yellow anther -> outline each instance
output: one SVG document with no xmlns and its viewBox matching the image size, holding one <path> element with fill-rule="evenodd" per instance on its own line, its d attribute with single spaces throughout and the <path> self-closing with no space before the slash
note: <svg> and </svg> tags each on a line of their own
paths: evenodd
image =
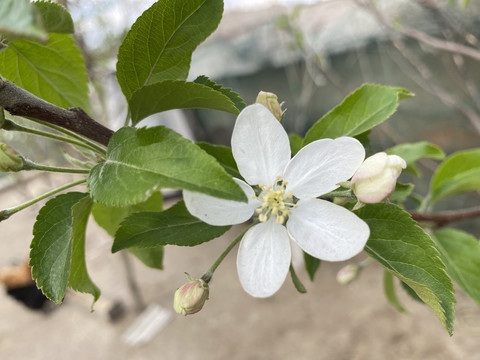
<svg viewBox="0 0 480 360">
<path fill-rule="evenodd" d="M 285 219 L 283 216 L 277 216 L 276 219 L 276 223 L 279 224 L 283 224 Z"/>
</svg>

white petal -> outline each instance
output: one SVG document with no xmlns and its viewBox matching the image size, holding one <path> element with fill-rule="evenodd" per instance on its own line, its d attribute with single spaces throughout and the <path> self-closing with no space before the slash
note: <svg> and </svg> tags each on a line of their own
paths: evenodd
<svg viewBox="0 0 480 360">
<path fill-rule="evenodd" d="M 384 152 L 379 152 L 367 158 L 360 166 L 357 170 L 353 177 L 352 176 L 351 184 L 355 184 L 359 180 L 370 178 L 378 175 L 382 173 L 389 163 L 389 159 L 388 155 Z"/>
<path fill-rule="evenodd" d="M 346 209 L 325 200 L 313 199 L 301 200 L 297 203 L 298 207 L 292 210 L 286 225 L 290 235 L 299 245 L 304 251 L 313 256 L 320 259 L 330 261 L 342 261 L 350 258 L 358 254 L 364 247 L 369 237 L 370 231 L 368 225 L 353 213 Z"/>
<path fill-rule="evenodd" d="M 238 179 L 233 179 L 240 185 L 248 199 L 248 203 L 239 202 L 222 199 L 199 193 L 187 191 L 183 191 L 183 197 L 188 211 L 194 216 L 211 225 L 218 226 L 237 224 L 242 223 L 250 219 L 253 214 L 256 207 L 260 206 L 260 202 L 256 198 L 252 199 L 254 192 L 250 186 L 244 182 Z"/>
<path fill-rule="evenodd" d="M 249 184 L 256 185 L 261 183 L 265 185 L 272 185 L 277 176 L 281 176 L 291 156 L 288 136 L 279 121 L 262 105 L 256 104 L 246 107 L 239 115 L 236 121 L 231 140 L 232 151 L 240 173 Z"/>
<path fill-rule="evenodd" d="M 285 171 L 284 180 L 288 182 L 287 191 L 299 198 L 313 198 L 329 192 L 337 188 L 339 182 L 348 180 L 355 172 L 364 160 L 365 155 L 365 151 L 361 143 L 356 139 L 349 137 L 341 137 L 334 140 L 330 139 L 323 139 L 312 142 L 301 149 L 288 164 Z"/>
<path fill-rule="evenodd" d="M 268 222 L 258 224 L 248 230 L 241 241 L 238 252 L 237 259 L 237 269 L 240 281 L 245 291 L 253 296 L 262 298 L 273 295 L 282 285 L 288 273 L 291 259 L 291 251 L 288 234 L 285 227 L 276 223 L 272 218 Z"/>
</svg>

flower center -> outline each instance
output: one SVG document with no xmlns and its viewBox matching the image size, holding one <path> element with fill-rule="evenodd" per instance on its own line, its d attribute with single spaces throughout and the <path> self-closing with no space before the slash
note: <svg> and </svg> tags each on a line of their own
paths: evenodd
<svg viewBox="0 0 480 360">
<path fill-rule="evenodd" d="M 264 186 L 263 184 L 259 184 L 261 191 L 257 198 L 262 202 L 261 206 L 256 209 L 260 222 L 266 222 L 271 216 L 275 216 L 276 223 L 283 224 L 288 216 L 291 212 L 290 209 L 298 206 L 293 201 L 293 195 L 284 191 L 287 184 L 285 181 L 278 181 L 272 186 Z"/>
</svg>

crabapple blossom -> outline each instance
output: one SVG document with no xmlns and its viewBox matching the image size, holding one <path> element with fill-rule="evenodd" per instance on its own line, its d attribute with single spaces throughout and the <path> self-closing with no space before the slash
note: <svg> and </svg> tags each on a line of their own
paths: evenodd
<svg viewBox="0 0 480 360">
<path fill-rule="evenodd" d="M 256 104 L 246 107 L 237 118 L 231 140 L 232 152 L 243 180 L 235 179 L 249 199 L 247 203 L 225 200 L 203 194 L 187 191 L 183 192 L 185 203 L 191 214 L 211 225 L 228 225 L 241 223 L 257 216 L 259 223 L 247 230 L 240 243 L 237 258 L 237 269 L 240 281 L 246 292 L 256 297 L 267 297 L 273 295 L 282 285 L 288 273 L 291 260 L 291 239 L 311 256 L 328 261 L 341 261 L 353 257 L 363 249 L 370 234 L 368 225 L 352 212 L 331 202 L 316 198 L 339 187 L 338 183 L 349 180 L 364 160 L 365 152 L 360 142 L 350 137 L 342 137 L 335 139 L 320 139 L 305 146 L 291 159 L 291 155 L 288 136 L 281 124 L 264 105 Z"/>
</svg>

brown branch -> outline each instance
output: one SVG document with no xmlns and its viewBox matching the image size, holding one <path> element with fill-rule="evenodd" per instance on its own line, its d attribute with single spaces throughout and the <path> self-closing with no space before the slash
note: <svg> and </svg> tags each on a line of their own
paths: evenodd
<svg viewBox="0 0 480 360">
<path fill-rule="evenodd" d="M 5 79 L 0 76 L 0 106 L 7 110 L 10 114 L 43 121 L 69 130 L 106 146 L 114 132 L 94 120 L 80 108 L 70 108 L 64 109 L 43 100 Z"/>
<path fill-rule="evenodd" d="M 475 218 L 480 217 L 480 206 L 467 209 L 446 211 L 434 213 L 423 213 L 412 211 L 410 213 L 413 219 L 417 221 L 426 221 L 433 222 L 441 226 L 451 222 L 462 220 Z"/>
<path fill-rule="evenodd" d="M 463 55 L 480 61 L 480 51 L 474 48 L 470 47 L 454 42 L 438 39 L 415 29 L 402 26 L 395 26 L 392 22 L 387 20 L 376 8 L 369 3 L 359 0 L 354 0 L 356 4 L 370 11 L 377 19 L 380 23 L 408 37 L 415 39 L 436 49 L 454 53 Z"/>
</svg>

